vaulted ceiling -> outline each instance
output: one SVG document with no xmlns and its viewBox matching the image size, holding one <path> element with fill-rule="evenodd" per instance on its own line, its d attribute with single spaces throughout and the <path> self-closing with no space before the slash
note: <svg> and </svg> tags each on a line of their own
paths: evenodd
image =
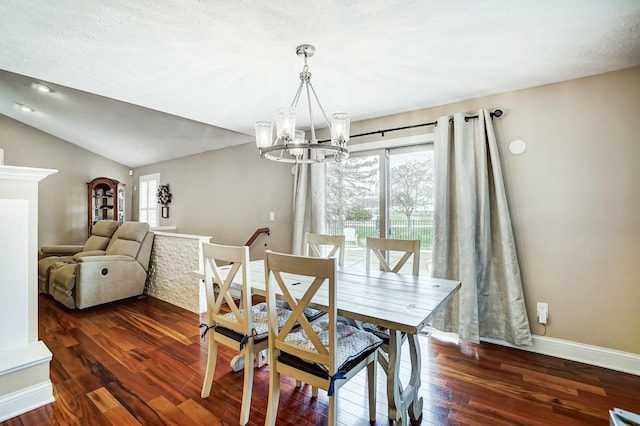
<svg viewBox="0 0 640 426">
<path fill-rule="evenodd" d="M 306 42 L 315 45 L 317 54 L 309 60 L 312 82 L 327 113 L 339 110 L 349 111 L 355 121 L 606 72 L 640 65 L 640 2 L 636 0 L 566 0 L 560 1 L 492 0 L 349 0 L 110 0 L 3 0 L 0 4 L 0 113 L 130 167 L 135 167 L 253 141 L 253 122 L 262 119 L 275 119 L 275 107 L 291 104 L 303 63 L 295 54 L 295 47 Z M 33 89 L 32 82 L 44 82 L 54 90 L 47 94 Z M 30 113 L 15 107 L 15 102 L 34 108 Z"/>
</svg>

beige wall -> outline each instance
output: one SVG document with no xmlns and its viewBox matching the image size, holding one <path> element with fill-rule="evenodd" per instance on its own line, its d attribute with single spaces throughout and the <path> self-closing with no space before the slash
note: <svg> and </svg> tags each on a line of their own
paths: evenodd
<svg viewBox="0 0 640 426">
<path fill-rule="evenodd" d="M 182 158 L 136 169 L 134 177 L 136 187 L 139 176 L 152 173 L 160 173 L 162 185 L 169 183 L 173 201 L 169 204 L 170 214 L 169 219 L 161 219 L 161 225 L 176 225 L 177 232 L 212 236 L 216 242 L 223 244 L 244 244 L 257 228 L 268 227 L 272 230 L 270 236 L 261 236 L 252 248 L 251 258 L 261 257 L 264 249 L 289 252 L 291 245 L 291 214 L 293 183 L 290 165 L 261 160 L 253 143 Z M 269 222 L 269 212 L 275 212 L 275 222 Z M 134 205 L 137 209 L 137 191 L 134 191 Z"/>
<path fill-rule="evenodd" d="M 87 183 L 96 177 L 104 176 L 116 179 L 126 184 L 127 202 L 131 200 L 128 169 L 120 164 L 83 149 L 0 114 L 0 146 L 4 151 L 5 165 L 56 169 L 60 171 L 39 183 L 38 245 L 63 244 L 83 244 L 87 238 Z"/>
<path fill-rule="evenodd" d="M 549 302 L 549 323 L 546 336 L 640 354 L 640 188 L 640 120 L 636 117 L 640 109 L 640 67 L 618 72 L 503 94 L 352 124 L 352 133 L 416 124 L 461 111 L 473 113 L 479 108 L 504 109 L 505 116 L 494 121 L 499 144 L 530 321 L 535 335 L 545 332 L 535 319 L 536 301 Z M 231 244 L 242 244 L 256 228 L 266 226 L 272 229 L 271 236 L 258 241 L 252 257 L 258 256 L 266 243 L 272 250 L 289 251 L 291 244 L 290 232 L 292 179 L 289 166 L 260 160 L 253 146 L 248 144 L 136 169 L 129 191 L 141 174 L 160 172 L 162 183 L 170 183 L 173 196 L 169 219 L 164 219 L 161 224 L 176 225 L 179 232 L 212 235 L 215 241 Z M 95 165 L 65 181 L 62 173 L 43 182 L 40 198 L 41 237 L 43 227 L 56 226 L 69 227 L 68 220 L 84 225 L 86 195 L 83 183 L 96 176 L 90 170 L 117 178 L 127 178 L 121 167 L 91 154 L 81 154 L 60 141 L 0 116 L 0 147 L 4 147 L 7 164 L 57 168 L 69 174 L 89 158 Z M 527 141 L 527 151 L 518 157 L 508 154 L 507 146 L 514 138 Z M 388 133 L 387 138 L 406 136 L 420 130 Z M 59 205 L 60 188 L 74 186 L 63 191 L 69 202 Z M 268 222 L 268 211 L 276 212 L 276 222 Z M 72 161 L 59 153 L 67 149 Z M 50 239 L 52 230 L 44 233 Z"/>
</svg>

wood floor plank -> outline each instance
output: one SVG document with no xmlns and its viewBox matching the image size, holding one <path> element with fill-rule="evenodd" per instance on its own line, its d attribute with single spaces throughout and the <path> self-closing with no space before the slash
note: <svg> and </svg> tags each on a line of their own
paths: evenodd
<svg viewBox="0 0 640 426">
<path fill-rule="evenodd" d="M 81 311 L 67 309 L 49 297 L 41 295 L 39 299 L 39 337 L 52 351 L 51 376 L 56 402 L 3 422 L 1 426 L 64 425 L 188 425 L 192 424 L 235 425 L 239 420 L 244 372 L 233 372 L 229 365 L 236 352 L 220 346 L 218 365 L 210 397 L 202 399 L 200 394 L 207 356 L 207 338 L 201 338 L 198 326 L 206 318 L 151 297 L 129 300 Z M 420 424 L 428 426 L 454 425 L 607 425 L 608 410 L 616 407 L 640 413 L 640 377 L 580 363 L 486 343 L 477 345 L 456 341 L 445 337 L 420 337 L 422 365 L 420 395 L 425 400 Z M 327 423 L 328 397 L 322 390 L 314 399 L 308 384 L 298 389 L 291 378 L 282 377 L 278 425 L 323 425 Z M 348 426 L 369 425 L 366 385 L 366 376 L 363 371 L 339 390 L 338 424 Z M 249 426 L 264 425 L 268 396 L 269 365 L 254 370 L 254 382 Z M 386 377 L 379 366 L 377 385 L 376 425 L 387 425 Z M 410 372 L 410 359 L 404 350 L 400 368 L 401 377 L 406 382 Z"/>
<path fill-rule="evenodd" d="M 112 424 L 116 424 L 124 426 L 140 426 L 141 424 L 126 408 L 121 406 L 114 407 L 115 408 L 108 410 L 105 414 Z"/>
<path fill-rule="evenodd" d="M 86 333 L 84 329 L 77 328 L 68 331 L 68 333 L 72 335 L 76 343 L 72 349 L 77 353 L 83 352 L 87 356 L 102 364 L 111 364 L 118 361 L 98 343 L 103 338 L 103 334 L 95 334 L 91 335 Z"/>
<path fill-rule="evenodd" d="M 166 326 L 161 323 L 149 317 L 133 312 L 128 312 L 126 324 L 128 330 L 130 326 L 131 328 L 136 330 L 138 338 L 142 335 L 147 335 L 153 341 L 162 338 L 168 337 L 189 346 L 190 342 L 187 336 L 174 330 L 174 323 L 170 326 Z"/>
<path fill-rule="evenodd" d="M 117 400 L 103 387 L 100 388 L 88 393 L 87 395 L 100 411 L 104 413 L 110 410 L 120 406 Z"/>
<path fill-rule="evenodd" d="M 163 396 L 162 395 L 148 401 L 149 406 L 153 408 L 160 416 L 165 424 L 170 425 L 182 426 L 184 423 L 184 417 L 185 415 L 183 411 Z"/>
<path fill-rule="evenodd" d="M 606 395 L 606 393 L 601 386 L 596 386 L 575 380 L 562 377 L 555 377 L 548 374 L 548 372 L 533 372 L 522 367 L 516 367 L 503 362 L 502 368 L 507 371 L 515 372 L 521 374 L 526 382 L 535 383 L 542 386 L 553 387 L 563 389 L 568 393 L 577 394 L 578 390 L 581 390 L 599 395 Z"/>
<path fill-rule="evenodd" d="M 54 385 L 57 393 L 54 393 L 56 409 L 53 411 L 51 419 L 53 424 L 73 424 L 82 425 L 86 424 L 97 425 L 108 425 L 112 424 L 100 410 L 98 410 L 78 383 L 72 380 Z"/>
<path fill-rule="evenodd" d="M 192 399 L 189 399 L 178 405 L 178 408 L 189 418 L 195 422 L 195 424 L 220 425 L 222 424 L 218 418 L 212 413 L 207 410 L 199 404 Z"/>
</svg>

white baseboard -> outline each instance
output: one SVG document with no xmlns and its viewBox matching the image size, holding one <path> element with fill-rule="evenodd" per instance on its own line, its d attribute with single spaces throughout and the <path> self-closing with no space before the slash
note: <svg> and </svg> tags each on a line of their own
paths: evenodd
<svg viewBox="0 0 640 426">
<path fill-rule="evenodd" d="M 52 395 L 52 384 L 50 380 L 20 390 L 4 396 L 0 398 L 0 423 L 14 417 L 55 401 Z"/>
<path fill-rule="evenodd" d="M 596 346 L 543 336 L 532 335 L 533 342 L 533 346 L 517 346 L 500 339 L 482 338 L 480 340 L 500 345 L 570 360 L 640 376 L 640 355 Z"/>
<path fill-rule="evenodd" d="M 50 380 L 50 362 L 53 356 L 43 341 L 35 341 L 22 346 L 17 346 L 0 352 L 0 422 L 1 422 L 47 404 L 54 402 L 52 382 Z"/>
</svg>

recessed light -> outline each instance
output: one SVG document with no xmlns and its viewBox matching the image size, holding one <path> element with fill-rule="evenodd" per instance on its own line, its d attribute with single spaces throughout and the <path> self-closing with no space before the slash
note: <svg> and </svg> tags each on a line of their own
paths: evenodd
<svg viewBox="0 0 640 426">
<path fill-rule="evenodd" d="M 14 105 L 15 108 L 25 112 L 33 112 L 36 110 L 31 107 L 20 103 L 15 102 Z"/>
<path fill-rule="evenodd" d="M 32 88 L 38 91 L 45 93 L 51 93 L 52 91 L 52 89 L 48 86 L 44 84 L 36 82 L 33 82 L 31 85 Z"/>
</svg>

